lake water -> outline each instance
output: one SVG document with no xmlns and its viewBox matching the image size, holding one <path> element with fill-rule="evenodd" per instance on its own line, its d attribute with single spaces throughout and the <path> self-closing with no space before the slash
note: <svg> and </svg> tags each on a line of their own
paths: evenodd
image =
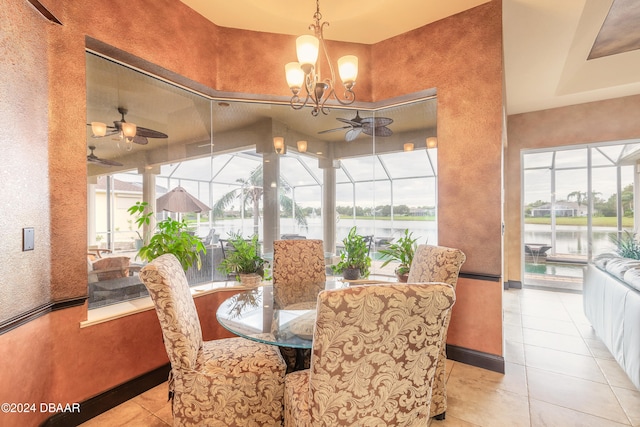
<svg viewBox="0 0 640 427">
<path fill-rule="evenodd" d="M 357 226 L 357 233 L 363 235 L 372 235 L 378 238 L 396 238 L 402 236 L 406 228 L 413 233 L 413 237 L 418 239 L 418 243 L 437 243 L 436 221 L 376 220 L 355 220 L 343 217 L 337 219 L 336 230 L 337 237 L 335 242 L 340 242 L 354 225 Z M 298 234 L 303 235 L 310 239 L 323 239 L 323 229 L 321 217 L 307 218 L 308 229 L 298 227 L 291 218 L 281 218 L 280 234 Z M 234 219 L 230 220 L 217 221 L 211 226 L 221 238 L 226 238 L 229 232 L 236 232 L 240 231 L 243 236 L 250 236 L 253 232 L 253 223 L 251 219 Z M 209 224 L 201 224 L 197 232 L 198 236 L 206 236 L 210 228 Z M 262 240 L 262 231 L 260 226 L 259 236 Z"/>
</svg>

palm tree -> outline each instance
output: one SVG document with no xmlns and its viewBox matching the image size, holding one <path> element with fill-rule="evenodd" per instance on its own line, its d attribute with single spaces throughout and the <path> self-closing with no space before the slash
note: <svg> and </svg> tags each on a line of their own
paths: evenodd
<svg viewBox="0 0 640 427">
<path fill-rule="evenodd" d="M 253 218 L 254 234 L 258 235 L 259 227 L 260 205 L 263 194 L 263 168 L 261 164 L 251 172 L 248 178 L 241 178 L 236 180 L 241 186 L 226 193 L 219 199 L 215 203 L 212 208 L 212 214 L 214 218 L 220 218 L 224 216 L 224 211 L 237 200 L 241 201 L 241 205 L 251 205 Z M 281 209 L 285 215 L 292 215 L 295 211 L 295 220 L 298 225 L 308 231 L 308 225 L 305 211 L 287 195 L 291 190 L 290 186 L 280 180 L 279 202 Z"/>
</svg>

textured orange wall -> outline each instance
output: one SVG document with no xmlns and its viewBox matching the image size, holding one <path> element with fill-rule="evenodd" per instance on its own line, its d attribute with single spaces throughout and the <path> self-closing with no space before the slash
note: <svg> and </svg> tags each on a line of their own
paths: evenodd
<svg viewBox="0 0 640 427">
<path fill-rule="evenodd" d="M 460 279 L 456 290 L 457 298 L 451 322 L 447 343 L 496 355 L 502 355 L 502 202 L 501 198 L 503 115 L 501 0 L 489 3 L 377 44 L 373 48 L 373 75 L 375 101 L 433 87 L 437 88 L 438 184 L 438 244 L 461 249 L 468 256 L 461 271 L 499 276 L 499 281 Z"/>
<path fill-rule="evenodd" d="M 438 183 L 438 244 L 462 249 L 468 257 L 462 269 L 468 272 L 501 275 L 501 168 L 503 119 L 501 1 L 494 1 L 470 10 L 382 42 L 373 46 L 373 79 L 375 101 L 431 88 L 437 88 Z"/>
<path fill-rule="evenodd" d="M 508 121 L 508 147 L 506 151 L 505 176 L 506 188 L 505 218 L 506 222 L 505 246 L 506 278 L 513 281 L 522 281 L 521 190 L 521 171 L 520 158 L 521 150 L 631 139 L 640 137 L 640 127 L 638 123 L 638 113 L 640 109 L 640 95 L 636 95 L 614 99 L 509 116 Z"/>
<path fill-rule="evenodd" d="M 0 160 L 2 167 L 19 165 L 4 203 L 20 206 L 24 182 L 30 181 L 30 195 L 44 211 L 49 204 L 51 216 L 35 220 L 36 227 L 51 235 L 50 287 L 53 300 L 59 301 L 87 294 L 86 262 L 85 57 L 85 35 L 94 38 L 206 86 L 219 90 L 289 97 L 281 68 L 289 54 L 292 37 L 222 29 L 208 22 L 177 0 L 159 0 L 152 5 L 142 0 L 42 1 L 64 25 L 54 25 L 37 16 L 27 1 L 9 0 L 0 3 L 0 17 L 21 24 L 1 33 L 3 54 L 12 44 L 25 50 L 24 65 L 12 74 L 17 92 L 8 97 L 1 92 L 2 118 L 18 116 L 25 128 L 10 138 L 0 135 L 2 145 L 23 154 L 31 163 L 5 155 Z M 439 168 L 439 243 L 463 249 L 469 258 L 463 271 L 500 274 L 500 179 L 502 82 L 501 65 L 501 0 L 497 0 L 467 12 L 373 46 L 330 44 L 334 56 L 353 51 L 361 57 L 363 72 L 357 87 L 360 100 L 378 100 L 434 87 L 438 88 Z M 0 336 L 0 359 L 7 374 L 0 377 L 0 400 L 11 401 L 49 400 L 72 401 L 90 397 L 158 366 L 166 357 L 159 338 L 157 319 L 148 312 L 81 330 L 78 325 L 86 317 L 86 310 L 79 306 L 50 314 Z M 19 292 L 0 296 L 3 307 L 42 301 L 41 287 L 48 289 L 46 280 L 22 282 Z M 2 266 L 9 273 L 15 262 L 21 262 L 22 273 L 37 271 L 46 275 L 47 252 L 23 262 L 24 254 L 12 247 Z M 459 290 L 461 300 L 493 300 L 492 319 L 500 310 L 493 290 L 482 283 L 466 293 L 464 283 Z M 469 323 L 487 311 L 478 311 L 473 305 L 460 303 L 455 322 Z M 457 345 L 474 348 L 476 340 L 463 330 L 453 333 Z M 45 142 L 34 143 L 33 134 L 44 136 L 48 129 L 48 163 L 37 156 Z M 486 341 L 502 340 L 500 327 L 492 324 L 482 331 Z M 26 207 L 9 217 L 12 233 L 21 227 L 20 216 L 32 213 Z M 241 73 L 259 68 L 260 80 L 241 78 Z M 35 86 L 20 85 L 20 72 L 34 78 Z M 213 309 L 218 302 L 214 295 L 197 302 Z M 33 69 L 28 67 L 32 56 L 49 60 L 47 66 L 36 62 Z M 261 66 L 264 52 L 274 52 L 267 60 L 273 67 Z M 48 121 L 43 94 L 48 81 Z M 48 191 L 43 173 L 47 173 L 52 191 Z M 34 102 L 34 106 L 21 107 L 20 101 Z M 2 70 L 14 70 L 3 61 Z M 501 354 L 490 344 L 487 351 Z M 27 145 L 15 148 L 16 141 Z"/>
<path fill-rule="evenodd" d="M 55 402 L 66 403 L 80 402 L 168 363 L 158 320 L 155 311 L 151 310 L 80 329 L 80 319 L 86 317 L 86 305 L 57 311 L 37 319 L 0 336 L 0 359 L 3 364 L 0 380 L 0 402 Z M 215 312 L 220 303 L 238 291 L 222 291 L 199 296 L 195 299 L 205 340 L 232 336 L 215 319 Z M 0 426 L 35 426 L 52 414 L 41 413 L 13 415 L 0 413 Z"/>
</svg>

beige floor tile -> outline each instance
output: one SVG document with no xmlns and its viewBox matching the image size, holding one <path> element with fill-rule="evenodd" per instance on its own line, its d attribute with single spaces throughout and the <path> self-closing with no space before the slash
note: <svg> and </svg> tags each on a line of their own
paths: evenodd
<svg viewBox="0 0 640 427">
<path fill-rule="evenodd" d="M 143 422 L 149 422 L 157 418 L 147 410 L 131 400 L 130 400 L 80 425 L 83 427 L 109 427 L 132 426 L 140 426 L 144 425 Z"/>
<path fill-rule="evenodd" d="M 572 320 L 560 301 L 546 304 L 532 303 L 525 303 L 523 300 L 522 304 L 521 315 L 540 317 L 547 319 L 551 319 L 571 322 Z"/>
<path fill-rule="evenodd" d="M 522 326 L 522 323 L 521 316 L 519 312 L 514 312 L 505 310 L 503 316 L 503 322 L 509 324 L 520 326 Z"/>
<path fill-rule="evenodd" d="M 600 367 L 610 385 L 613 387 L 618 387 L 633 390 L 637 390 L 626 373 L 614 359 L 599 359 L 595 358 L 596 362 Z"/>
<path fill-rule="evenodd" d="M 168 400 L 168 384 L 165 382 L 131 399 L 152 413 L 154 413 L 166 406 L 170 406 L 170 402 Z"/>
<path fill-rule="evenodd" d="M 585 343 L 582 337 L 576 336 L 571 336 L 527 328 L 523 328 L 523 340 L 524 344 L 532 345 L 562 351 L 589 356 L 593 355 Z"/>
<path fill-rule="evenodd" d="M 634 427 L 640 426 L 640 391 L 636 389 L 631 390 L 626 388 L 612 387 L 613 391 L 631 422 Z"/>
<path fill-rule="evenodd" d="M 613 356 L 603 342 L 599 338 L 595 337 L 595 339 L 584 338 L 585 342 L 589 348 L 592 354 L 595 358 L 615 360 Z"/>
<path fill-rule="evenodd" d="M 527 374 L 530 398 L 577 411 L 582 412 L 598 417 L 624 424 L 628 423 L 628 419 L 612 390 L 608 385 L 569 376 L 527 367 Z"/>
<path fill-rule="evenodd" d="M 520 342 L 514 342 L 509 340 L 505 340 L 504 347 L 504 358 L 506 362 L 514 363 L 522 365 L 525 365 L 524 344 Z"/>
<path fill-rule="evenodd" d="M 532 399 L 530 401 L 531 423 L 531 427 L 623 427 L 629 425 L 612 421 L 548 403 Z"/>
<path fill-rule="evenodd" d="M 155 415 L 169 425 L 173 425 L 173 416 L 172 411 L 171 404 L 165 406 L 161 409 L 154 413 Z"/>
<path fill-rule="evenodd" d="M 581 336 L 585 339 L 599 339 L 595 332 L 591 326 L 592 325 L 588 324 L 577 323 L 576 326 Z"/>
<path fill-rule="evenodd" d="M 472 424 L 484 427 L 529 427 L 528 397 L 511 392 L 495 388 L 494 386 L 484 387 L 482 382 L 476 381 L 455 383 L 452 387 L 447 386 L 448 402 L 447 415 Z M 434 421 L 433 426 L 437 426 Z"/>
<path fill-rule="evenodd" d="M 534 316 L 522 315 L 522 323 L 523 327 L 532 329 L 575 336 L 580 336 L 578 330 L 572 321 L 566 321 Z"/>
<path fill-rule="evenodd" d="M 597 382 L 603 383 L 607 382 L 598 365 L 592 357 L 586 356 L 540 347 L 524 344 L 525 354 L 526 366 L 566 375 Z"/>
<path fill-rule="evenodd" d="M 430 422 L 429 427 L 482 427 L 480 425 L 465 421 L 450 415 L 447 412 L 445 420 L 438 421 L 432 418 Z"/>
<path fill-rule="evenodd" d="M 525 366 L 507 362 L 505 365 L 505 374 L 500 373 L 460 363 L 456 364 L 450 376 L 447 385 L 457 389 L 463 389 L 469 387 L 480 387 L 487 391 L 503 390 L 524 396 L 528 395 L 526 379 L 526 375 Z"/>
<path fill-rule="evenodd" d="M 522 327 L 518 325 L 511 324 L 505 323 L 503 325 L 503 329 L 504 339 L 513 342 L 517 342 L 522 343 L 523 341 Z"/>
</svg>

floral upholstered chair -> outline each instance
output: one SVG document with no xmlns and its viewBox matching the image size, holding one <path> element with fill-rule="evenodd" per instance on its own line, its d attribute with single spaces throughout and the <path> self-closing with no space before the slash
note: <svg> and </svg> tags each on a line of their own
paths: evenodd
<svg viewBox="0 0 640 427">
<path fill-rule="evenodd" d="M 441 282 L 449 284 L 455 289 L 460 269 L 466 258 L 465 254 L 458 249 L 423 244 L 418 246 L 411 265 L 408 279 L 409 283 Z M 441 352 L 438 362 L 431 405 L 431 416 L 439 420 L 444 420 L 447 406 L 446 385 L 446 343 L 447 331 L 451 316 L 447 316 Z"/>
<path fill-rule="evenodd" d="M 275 303 L 281 308 L 288 307 L 294 304 L 303 304 L 307 302 L 312 302 L 314 306 L 319 292 L 324 289 L 326 280 L 326 269 L 325 265 L 323 241 L 314 239 L 278 240 L 274 241 L 273 265 L 272 269 L 274 296 Z"/>
<path fill-rule="evenodd" d="M 336 426 L 407 426 L 428 425 L 432 384 L 441 347 L 445 321 L 455 300 L 453 288 L 446 284 L 387 284 L 383 285 L 362 286 L 322 291 L 319 295 L 310 369 L 287 374 L 285 381 L 285 427 Z"/>
<path fill-rule="evenodd" d="M 170 253 L 155 259 L 140 270 L 140 277 L 151 295 L 162 330 L 165 346 L 172 367 L 169 386 L 173 396 L 172 406 L 175 426 L 281 426 L 283 409 L 283 385 L 286 366 L 276 348 L 241 338 L 232 338 L 210 341 L 203 341 L 198 315 L 184 272 L 179 261 Z"/>
<path fill-rule="evenodd" d="M 272 273 L 274 302 L 277 308 L 300 309 L 315 308 L 318 293 L 325 288 L 326 272 L 323 241 L 314 239 L 300 239 L 290 240 L 274 240 L 274 249 Z M 280 351 L 288 366 L 290 371 L 301 366 L 308 368 L 310 360 L 310 350 L 305 350 L 281 347 Z"/>
</svg>

